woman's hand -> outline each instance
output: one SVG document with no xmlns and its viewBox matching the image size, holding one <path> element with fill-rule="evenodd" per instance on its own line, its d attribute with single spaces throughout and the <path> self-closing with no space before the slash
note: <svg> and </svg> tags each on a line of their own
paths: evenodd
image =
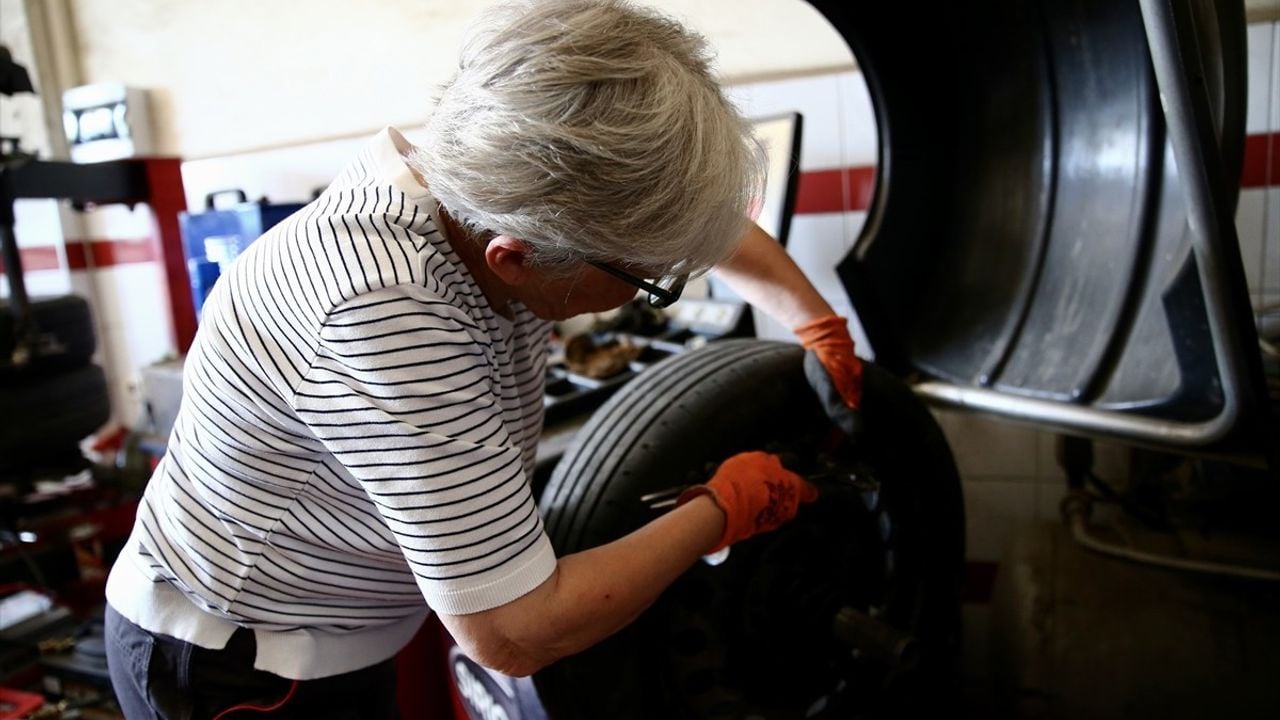
<svg viewBox="0 0 1280 720">
<path fill-rule="evenodd" d="M 838 394 L 848 408 L 856 410 L 860 407 L 862 386 L 862 362 L 854 353 L 854 343 L 849 332 L 846 319 L 836 315 L 829 315 L 798 326 L 794 331 L 805 349 L 814 353 L 831 379 Z"/>
<path fill-rule="evenodd" d="M 738 454 L 723 462 L 708 483 L 690 488 L 681 495 L 680 504 L 702 495 L 710 495 L 725 514 L 725 527 L 720 539 L 708 554 L 760 533 L 774 530 L 792 519 L 798 511 L 800 504 L 815 501 L 819 495 L 815 487 L 798 475 L 784 468 L 776 455 L 756 451 Z"/>
</svg>

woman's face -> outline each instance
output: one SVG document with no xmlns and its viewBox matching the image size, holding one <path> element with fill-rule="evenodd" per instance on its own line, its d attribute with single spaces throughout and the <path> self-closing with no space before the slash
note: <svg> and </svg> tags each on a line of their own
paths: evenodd
<svg viewBox="0 0 1280 720">
<path fill-rule="evenodd" d="M 535 316 L 547 320 L 559 321 L 583 314 L 611 310 L 622 306 L 635 297 L 637 288 L 595 267 L 583 263 L 571 272 L 536 270 L 538 277 L 520 287 L 515 295 Z"/>
</svg>

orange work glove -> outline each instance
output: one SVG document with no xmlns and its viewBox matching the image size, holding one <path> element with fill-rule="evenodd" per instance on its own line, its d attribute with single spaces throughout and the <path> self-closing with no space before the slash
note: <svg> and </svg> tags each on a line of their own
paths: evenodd
<svg viewBox="0 0 1280 720">
<path fill-rule="evenodd" d="M 816 488 L 801 477 L 783 467 L 778 456 L 755 450 L 732 456 L 721 464 L 707 484 L 691 487 L 681 494 L 678 505 L 701 495 L 710 495 L 726 516 L 724 532 L 710 554 L 760 533 L 774 530 L 792 519 L 797 512 L 800 504 L 814 501 L 819 496 Z"/>
<path fill-rule="evenodd" d="M 854 353 L 854 343 L 848 330 L 846 318 L 830 314 L 797 327 L 794 331 L 805 349 L 814 353 L 833 382 L 836 390 L 846 406 L 851 409 L 858 409 L 861 403 L 862 385 L 862 362 Z"/>
</svg>

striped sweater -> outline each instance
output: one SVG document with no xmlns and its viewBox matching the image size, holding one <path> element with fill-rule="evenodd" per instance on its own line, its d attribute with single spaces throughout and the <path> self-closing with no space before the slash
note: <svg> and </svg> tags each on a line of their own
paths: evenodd
<svg viewBox="0 0 1280 720">
<path fill-rule="evenodd" d="M 459 615 L 494 608 L 530 591 L 549 576 L 556 563 L 529 490 L 542 414 L 545 348 L 550 326 L 516 305 L 511 321 L 494 313 L 435 222 L 435 203 L 400 158 L 407 143 L 390 127 L 379 135 L 320 197 L 256 241 L 219 281 L 204 308 L 199 332 L 184 365 L 184 397 L 166 452 L 144 495 L 133 534 L 110 578 L 107 599 L 123 615 L 146 629 L 217 649 L 238 625 L 254 629 L 259 644 L 257 667 L 291 678 L 321 677 L 362 667 L 389 657 L 410 638 L 428 609 Z"/>
</svg>

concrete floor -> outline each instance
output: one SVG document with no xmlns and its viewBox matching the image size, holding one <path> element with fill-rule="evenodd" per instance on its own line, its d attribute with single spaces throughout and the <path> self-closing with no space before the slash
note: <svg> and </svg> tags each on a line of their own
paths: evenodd
<svg viewBox="0 0 1280 720">
<path fill-rule="evenodd" d="M 1169 571 L 1106 557 L 1079 547 L 1059 523 L 1044 523 L 1019 533 L 999 571 L 991 604 L 966 605 L 964 675 L 967 716 L 989 718 L 1280 718 L 1280 584 L 1227 579 Z M 1268 543 L 1219 540 L 1214 550 L 1274 566 L 1279 556 Z M 1177 546 L 1186 553 L 1188 542 L 1130 527 L 1123 530 L 1128 541 L 1146 547 Z M 1204 548 L 1191 547 L 1191 553 L 1204 554 Z"/>
</svg>

